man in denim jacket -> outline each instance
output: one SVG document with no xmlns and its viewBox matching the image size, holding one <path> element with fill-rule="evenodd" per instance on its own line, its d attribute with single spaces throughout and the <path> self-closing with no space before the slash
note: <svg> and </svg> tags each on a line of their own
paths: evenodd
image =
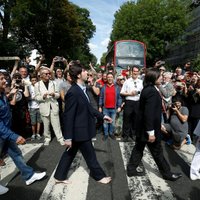
<svg viewBox="0 0 200 200">
<path fill-rule="evenodd" d="M 21 136 L 20 136 L 15 133 L 10 129 L 11 123 L 11 114 L 8 101 L 6 96 L 5 93 L 6 84 L 6 80 L 3 73 L 0 72 L 0 154 L 4 148 L 6 150 L 8 154 L 12 159 L 19 170 L 23 179 L 26 183 L 26 185 L 29 185 L 38 180 L 42 179 L 46 174 L 46 172 L 39 173 L 35 173 L 32 167 L 28 166 L 25 162 L 20 149 L 18 148 L 18 144 L 23 144 L 25 143 L 25 139 Z M 1 190 L 0 193 L 1 195 Z"/>
</svg>

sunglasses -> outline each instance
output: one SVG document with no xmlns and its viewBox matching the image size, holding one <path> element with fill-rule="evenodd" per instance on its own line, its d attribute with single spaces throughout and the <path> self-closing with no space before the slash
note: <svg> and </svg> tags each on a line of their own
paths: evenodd
<svg viewBox="0 0 200 200">
<path fill-rule="evenodd" d="M 50 73 L 42 73 L 47 76 L 48 75 L 50 75 Z"/>
</svg>

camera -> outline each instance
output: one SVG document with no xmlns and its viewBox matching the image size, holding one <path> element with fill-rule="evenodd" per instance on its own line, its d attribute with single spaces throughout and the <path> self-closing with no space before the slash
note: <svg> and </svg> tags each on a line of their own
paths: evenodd
<svg viewBox="0 0 200 200">
<path fill-rule="evenodd" d="M 63 57 L 57 56 L 55 58 L 55 62 L 63 62 Z"/>
<path fill-rule="evenodd" d="M 20 79 L 16 79 L 16 84 L 20 84 L 22 80 Z"/>
</svg>

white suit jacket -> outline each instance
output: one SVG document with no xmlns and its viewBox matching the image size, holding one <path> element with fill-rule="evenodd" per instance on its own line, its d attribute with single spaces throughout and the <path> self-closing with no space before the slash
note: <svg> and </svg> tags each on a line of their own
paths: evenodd
<svg viewBox="0 0 200 200">
<path fill-rule="evenodd" d="M 50 80 L 49 79 L 48 91 L 47 89 L 43 82 L 44 81 L 40 81 L 35 84 L 35 98 L 39 103 L 40 114 L 43 116 L 49 116 L 50 112 L 50 108 L 54 114 L 57 115 L 59 114 L 59 108 L 57 100 L 60 96 L 57 84 L 54 82 Z M 55 93 L 55 97 L 52 97 L 48 95 L 47 98 L 44 99 L 43 97 L 46 92 L 50 93 L 54 92 Z"/>
</svg>

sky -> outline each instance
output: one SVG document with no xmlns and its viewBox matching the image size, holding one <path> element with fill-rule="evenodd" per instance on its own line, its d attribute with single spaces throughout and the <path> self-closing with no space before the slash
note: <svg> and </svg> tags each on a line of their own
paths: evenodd
<svg viewBox="0 0 200 200">
<path fill-rule="evenodd" d="M 71 2 L 77 5 L 82 8 L 86 8 L 90 13 L 90 17 L 93 23 L 96 27 L 96 31 L 93 37 L 90 41 L 89 45 L 91 52 L 92 53 L 97 57 L 98 61 L 99 64 L 100 62 L 100 57 L 101 59 L 103 53 L 107 51 L 107 47 L 112 29 L 113 19 L 114 21 L 114 15 L 117 10 L 119 10 L 120 6 L 124 3 L 128 1 L 129 0 L 68 0 Z"/>
</svg>

